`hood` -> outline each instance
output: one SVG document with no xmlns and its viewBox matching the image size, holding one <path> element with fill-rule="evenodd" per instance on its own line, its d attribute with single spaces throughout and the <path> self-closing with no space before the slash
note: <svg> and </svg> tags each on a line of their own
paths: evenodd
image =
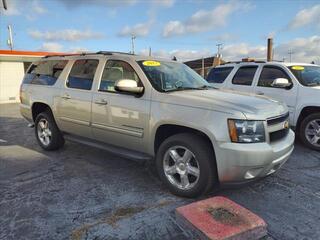
<svg viewBox="0 0 320 240">
<path fill-rule="evenodd" d="M 245 93 L 228 90 L 214 89 L 210 89 L 208 90 L 195 90 L 179 91 L 173 92 L 168 94 L 168 97 L 166 97 L 166 102 L 170 101 L 172 103 L 185 105 L 194 107 L 205 108 L 216 111 L 220 111 L 230 113 L 240 112 L 244 114 L 247 119 L 264 120 L 268 118 L 278 116 L 287 112 L 288 112 L 287 106 L 285 104 L 269 98 L 252 94 Z"/>
</svg>

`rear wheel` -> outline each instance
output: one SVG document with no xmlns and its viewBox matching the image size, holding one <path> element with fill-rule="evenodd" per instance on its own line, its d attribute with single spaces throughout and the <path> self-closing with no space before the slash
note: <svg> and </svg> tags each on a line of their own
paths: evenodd
<svg viewBox="0 0 320 240">
<path fill-rule="evenodd" d="M 311 114 L 304 119 L 301 124 L 299 134 L 302 141 L 306 146 L 312 149 L 320 151 L 320 113 L 313 113 L 315 114 Z"/>
<path fill-rule="evenodd" d="M 62 135 L 56 124 L 52 115 L 51 112 L 48 111 L 40 113 L 36 118 L 35 123 L 35 134 L 38 142 L 41 147 L 46 150 L 55 150 L 63 146 L 64 144 L 64 140 Z"/>
<path fill-rule="evenodd" d="M 174 194 L 184 197 L 195 197 L 200 195 L 211 189 L 216 182 L 217 176 L 216 171 L 214 154 L 208 142 L 203 139 L 203 138 L 193 134 L 178 134 L 167 138 L 160 146 L 156 158 L 157 171 L 161 179 Z"/>
</svg>

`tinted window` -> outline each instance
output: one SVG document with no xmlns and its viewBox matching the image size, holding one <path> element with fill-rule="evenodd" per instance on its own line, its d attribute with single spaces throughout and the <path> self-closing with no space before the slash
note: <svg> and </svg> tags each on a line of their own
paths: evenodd
<svg viewBox="0 0 320 240">
<path fill-rule="evenodd" d="M 292 74 L 293 73 L 300 83 L 306 86 L 319 86 L 320 84 L 320 67 L 318 66 L 292 66 L 288 68 L 291 70 Z"/>
<path fill-rule="evenodd" d="M 273 81 L 277 78 L 283 78 L 290 79 L 286 73 L 281 69 L 276 67 L 267 66 L 265 67 L 264 67 L 262 71 L 259 79 L 258 86 L 265 87 L 272 87 L 272 85 Z"/>
<path fill-rule="evenodd" d="M 38 62 L 32 64 L 24 78 L 23 83 L 35 84 L 42 85 L 54 85 L 66 65 L 68 61 L 66 60 L 50 60 L 46 61 L 42 61 Z"/>
<path fill-rule="evenodd" d="M 207 78 L 207 81 L 210 83 L 223 83 L 228 76 L 231 72 L 233 68 L 234 67 L 223 67 L 221 68 L 213 68 L 210 72 Z"/>
<path fill-rule="evenodd" d="M 67 87 L 80 89 L 89 90 L 91 89 L 95 73 L 99 62 L 98 60 L 84 59 L 82 60 L 78 60 L 74 63 L 67 80 Z"/>
<path fill-rule="evenodd" d="M 209 87 L 208 82 L 204 79 L 197 73 L 186 65 L 175 61 L 168 62 L 164 61 L 153 61 L 148 60 L 144 61 L 138 61 L 138 63 L 146 75 L 153 87 L 158 91 L 162 92 L 177 91 L 181 91 L 199 89 L 205 89 Z"/>
<path fill-rule="evenodd" d="M 252 84 L 256 70 L 257 70 L 257 66 L 251 66 L 249 67 L 243 67 L 239 68 L 239 69 L 233 78 L 232 83 L 238 85 L 244 85 L 249 86 Z"/>
<path fill-rule="evenodd" d="M 114 60 L 108 60 L 106 64 L 103 72 L 99 89 L 101 91 L 108 91 L 115 92 L 114 86 L 116 81 L 122 79 L 129 79 L 134 80 L 139 83 L 139 78 L 134 70 L 131 66 L 131 65 L 126 62 L 122 61 Z"/>
</svg>

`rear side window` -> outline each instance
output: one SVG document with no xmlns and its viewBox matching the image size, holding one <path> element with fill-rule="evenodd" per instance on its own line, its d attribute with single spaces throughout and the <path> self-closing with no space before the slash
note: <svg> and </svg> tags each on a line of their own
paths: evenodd
<svg viewBox="0 0 320 240">
<path fill-rule="evenodd" d="M 233 69 L 233 67 L 221 67 L 219 68 L 213 68 L 210 72 L 207 78 L 207 81 L 210 83 L 223 83 L 225 80 L 229 75 Z"/>
<path fill-rule="evenodd" d="M 249 66 L 247 67 L 243 67 L 239 68 L 237 72 L 233 78 L 232 83 L 236 85 L 240 85 L 251 86 L 252 83 L 257 69 L 257 66 Z"/>
<path fill-rule="evenodd" d="M 87 90 L 91 89 L 95 73 L 99 62 L 98 60 L 86 59 L 81 59 L 83 60 L 78 60 L 74 63 L 67 80 L 67 87 L 72 88 Z"/>
<path fill-rule="evenodd" d="M 34 63 L 31 65 L 23 80 L 23 83 L 30 84 L 44 85 L 48 85 L 50 86 L 55 84 L 61 73 L 65 67 L 68 61 L 66 60 L 49 60 L 47 61 L 42 61 Z"/>
<path fill-rule="evenodd" d="M 259 79 L 258 86 L 263 87 L 272 87 L 272 84 L 275 79 L 280 78 L 285 78 L 289 80 L 290 82 L 290 79 L 288 75 L 282 69 L 278 67 L 269 66 L 265 66 L 262 71 Z"/>
</svg>

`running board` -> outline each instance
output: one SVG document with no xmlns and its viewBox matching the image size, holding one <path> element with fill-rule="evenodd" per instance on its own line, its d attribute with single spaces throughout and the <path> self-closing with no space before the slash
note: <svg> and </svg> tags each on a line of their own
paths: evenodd
<svg viewBox="0 0 320 240">
<path fill-rule="evenodd" d="M 70 141 L 75 142 L 93 147 L 104 150 L 124 158 L 131 159 L 137 162 L 142 163 L 143 163 L 152 159 L 152 156 L 139 152 L 123 148 L 103 143 L 93 140 L 82 137 L 72 135 L 68 134 L 64 134 L 64 139 Z"/>
</svg>

